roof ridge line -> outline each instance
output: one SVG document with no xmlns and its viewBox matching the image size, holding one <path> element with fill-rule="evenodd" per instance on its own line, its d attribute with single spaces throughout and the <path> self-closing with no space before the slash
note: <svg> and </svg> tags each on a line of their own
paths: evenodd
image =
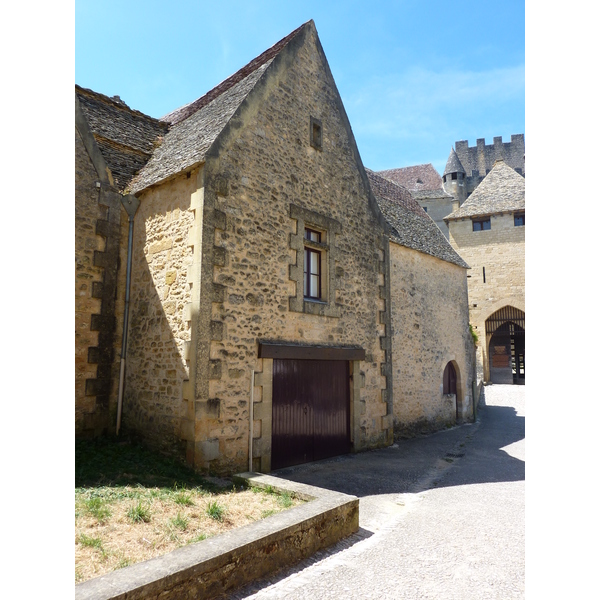
<svg viewBox="0 0 600 600">
<path fill-rule="evenodd" d="M 165 122 L 170 125 L 174 125 L 183 121 L 218 97 L 237 83 L 244 79 L 277 55 L 289 41 L 295 37 L 312 20 L 306 22 L 259 55 L 199 98 L 167 114 L 159 119 L 161 122 Z"/>
<path fill-rule="evenodd" d="M 102 101 L 110 104 L 117 108 L 124 110 L 134 115 L 140 116 L 155 122 L 164 127 L 165 125 L 161 120 L 145 113 L 137 109 L 132 108 L 122 100 L 117 101 L 114 98 L 100 92 L 98 92 L 89 88 L 85 88 L 75 83 L 75 93 L 87 97 L 95 98 Z"/>
</svg>

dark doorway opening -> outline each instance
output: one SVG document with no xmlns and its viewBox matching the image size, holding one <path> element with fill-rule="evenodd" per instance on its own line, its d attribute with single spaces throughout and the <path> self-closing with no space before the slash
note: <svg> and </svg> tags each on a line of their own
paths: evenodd
<svg viewBox="0 0 600 600">
<path fill-rule="evenodd" d="M 455 395 L 456 399 L 456 415 L 457 421 L 459 418 L 459 411 L 457 393 L 457 380 L 456 371 L 452 363 L 448 362 L 445 368 L 443 375 L 443 393 L 449 395 Z"/>
<path fill-rule="evenodd" d="M 488 351 L 490 379 L 492 383 L 525 384 L 525 313 L 513 307 L 504 307 L 492 315 L 486 321 L 486 336 L 488 340 Z"/>
</svg>

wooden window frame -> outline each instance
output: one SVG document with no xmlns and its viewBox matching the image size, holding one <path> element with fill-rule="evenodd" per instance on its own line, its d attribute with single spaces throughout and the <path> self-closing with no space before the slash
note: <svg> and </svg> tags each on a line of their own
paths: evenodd
<svg viewBox="0 0 600 600">
<path fill-rule="evenodd" d="M 332 317 L 340 317 L 340 307 L 336 302 L 336 262 L 340 262 L 340 252 L 336 244 L 336 235 L 340 234 L 342 230 L 341 224 L 337 220 L 291 203 L 290 208 L 290 217 L 296 221 L 295 231 L 290 234 L 290 249 L 295 251 L 296 259 L 295 263 L 290 265 L 290 279 L 295 282 L 295 294 L 289 298 L 290 311 L 301 312 Z M 320 253 L 320 284 L 319 297 L 306 297 L 304 292 L 306 248 Z M 306 234 L 307 229 L 320 234 L 320 242 L 307 239 Z"/>
<path fill-rule="evenodd" d="M 310 145 L 317 150 L 322 151 L 323 132 L 322 128 L 322 124 L 320 120 L 310 116 Z"/>
<path fill-rule="evenodd" d="M 480 219 L 472 219 L 472 225 L 473 231 L 485 231 L 491 229 L 491 217 Z M 485 225 L 486 224 L 489 226 L 485 227 Z"/>
<path fill-rule="evenodd" d="M 315 300 L 319 301 L 323 299 L 322 288 L 322 251 L 309 246 L 305 244 L 304 251 L 304 300 Z M 321 244 L 321 240 L 325 233 L 305 226 L 305 241 Z M 313 260 L 313 256 L 316 257 L 316 272 L 312 271 Z M 314 279 L 316 276 L 316 284 Z"/>
</svg>

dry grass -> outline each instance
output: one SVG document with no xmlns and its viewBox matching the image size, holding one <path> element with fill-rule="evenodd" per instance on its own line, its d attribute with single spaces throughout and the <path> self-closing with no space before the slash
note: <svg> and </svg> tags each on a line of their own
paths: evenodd
<svg viewBox="0 0 600 600">
<path fill-rule="evenodd" d="M 270 490 L 247 489 L 237 490 L 230 484 L 223 488 L 176 463 L 165 461 L 164 457 L 154 455 L 141 447 L 127 443 L 115 443 L 82 442 L 76 449 L 75 540 L 75 578 L 78 583 L 123 567 L 167 553 L 175 549 L 247 524 L 296 505 L 302 502 L 288 495 L 279 495 Z M 136 476 L 136 470 L 144 474 Z"/>
</svg>

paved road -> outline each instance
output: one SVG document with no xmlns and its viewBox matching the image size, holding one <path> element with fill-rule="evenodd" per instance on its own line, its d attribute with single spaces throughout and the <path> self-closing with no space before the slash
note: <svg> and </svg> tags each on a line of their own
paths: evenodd
<svg viewBox="0 0 600 600">
<path fill-rule="evenodd" d="M 268 580 L 257 582 L 233 595 L 231 599 L 358 599 L 508 600 L 524 598 L 525 445 L 524 432 L 525 386 L 494 385 L 486 387 L 476 423 L 398 443 L 388 448 L 280 470 L 273 475 L 353 494 L 360 498 L 360 528 L 358 533 Z"/>
</svg>

